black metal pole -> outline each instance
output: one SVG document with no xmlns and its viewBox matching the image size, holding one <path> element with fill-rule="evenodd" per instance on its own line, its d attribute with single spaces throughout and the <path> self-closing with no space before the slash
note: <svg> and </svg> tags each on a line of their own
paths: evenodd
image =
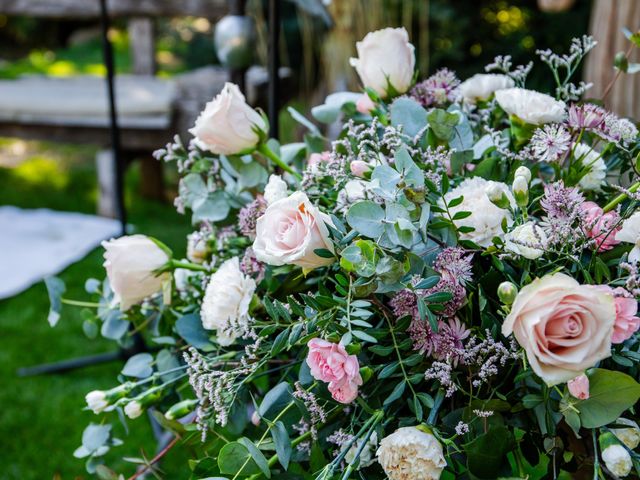
<svg viewBox="0 0 640 480">
<path fill-rule="evenodd" d="M 235 69 L 230 69 L 230 76 L 231 82 L 236 84 L 243 93 L 246 94 L 246 76 L 247 68 L 237 68 Z M 246 0 L 229 0 L 229 14 L 232 15 L 244 16 L 246 8 Z"/>
<path fill-rule="evenodd" d="M 124 168 L 120 145 L 120 132 L 118 124 L 116 104 L 115 99 L 114 78 L 115 74 L 113 48 L 108 36 L 109 27 L 110 23 L 107 9 L 106 0 L 99 0 L 100 4 L 103 53 L 104 64 L 106 69 L 106 79 L 108 95 L 111 145 L 115 182 L 115 192 L 114 190 L 116 213 L 121 225 L 121 234 L 126 235 L 126 210 L 124 200 Z"/>
<path fill-rule="evenodd" d="M 279 69 L 280 63 L 279 48 L 280 26 L 280 9 L 279 0 L 268 0 L 268 25 L 269 29 L 268 44 L 268 73 L 269 77 L 268 90 L 268 114 L 270 126 L 270 136 L 277 139 L 279 137 L 278 116 L 280 95 L 279 86 Z"/>
</svg>

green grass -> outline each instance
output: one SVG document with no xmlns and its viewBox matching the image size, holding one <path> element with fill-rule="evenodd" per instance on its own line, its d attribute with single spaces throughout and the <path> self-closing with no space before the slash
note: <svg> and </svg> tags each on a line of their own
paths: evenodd
<svg viewBox="0 0 640 480">
<path fill-rule="evenodd" d="M 102 339 L 90 340 L 83 335 L 80 310 L 66 307 L 58 325 L 52 329 L 47 322 L 48 302 L 45 287 L 41 282 L 19 295 L 0 302 L 0 331 L 2 346 L 0 350 L 0 436 L 3 440 L 0 450 L 0 479 L 32 480 L 93 478 L 84 471 L 83 461 L 75 459 L 71 454 L 79 446 L 83 429 L 91 421 L 97 422 L 101 418 L 83 410 L 85 393 L 96 388 L 108 388 L 116 383 L 115 379 L 122 365 L 116 362 L 58 375 L 18 378 L 16 368 L 113 350 L 116 344 Z M 61 210 L 95 212 L 96 188 L 92 149 L 69 147 L 55 148 L 45 145 L 26 162 L 15 168 L 0 168 L 0 205 L 7 204 L 28 208 L 46 207 Z M 188 219 L 177 214 L 171 205 L 145 201 L 137 195 L 138 174 L 135 164 L 127 174 L 127 200 L 131 222 L 139 232 L 159 237 L 178 253 L 184 251 L 185 237 L 189 230 Z M 115 449 L 108 463 L 129 476 L 134 470 L 130 465 L 117 460 L 124 455 L 140 456 L 140 448 L 153 457 L 155 447 L 146 418 L 142 417 L 129 423 L 130 435 L 126 438 L 122 427 L 118 428 L 117 435 L 126 440 L 128 447 Z M 68 286 L 67 298 L 84 299 L 84 280 L 90 277 L 103 278 L 102 252 L 98 249 L 60 274 Z M 166 464 L 167 472 L 165 478 L 187 478 L 181 458 L 184 453 L 172 451 Z"/>
</svg>

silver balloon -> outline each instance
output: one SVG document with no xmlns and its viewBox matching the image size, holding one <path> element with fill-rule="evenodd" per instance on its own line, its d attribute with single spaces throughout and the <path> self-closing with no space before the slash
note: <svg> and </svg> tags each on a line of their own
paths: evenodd
<svg viewBox="0 0 640 480">
<path fill-rule="evenodd" d="M 232 69 L 240 69 L 250 67 L 253 61 L 255 48 L 256 32 L 254 21 L 251 17 L 236 15 L 227 15 L 221 19 L 216 25 L 214 35 L 214 42 L 216 51 L 218 58 L 223 65 Z"/>
</svg>

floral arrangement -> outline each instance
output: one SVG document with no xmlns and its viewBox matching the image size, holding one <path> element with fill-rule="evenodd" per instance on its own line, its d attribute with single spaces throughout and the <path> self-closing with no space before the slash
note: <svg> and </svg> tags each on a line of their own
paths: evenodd
<svg viewBox="0 0 640 480">
<path fill-rule="evenodd" d="M 190 478 L 241 479 L 465 479 L 619 478 L 640 475 L 638 411 L 640 343 L 637 299 L 640 295 L 639 141 L 636 126 L 591 101 L 581 101 L 590 85 L 570 83 L 573 73 L 595 43 L 589 36 L 574 40 L 567 55 L 537 52 L 557 83 L 552 95 L 524 88 L 532 64 L 514 67 L 509 57 L 500 57 L 483 72 L 460 83 L 453 71 L 441 70 L 416 84 L 414 49 L 404 28 L 375 31 L 359 42 L 353 63 L 365 93 L 335 93 L 311 112 L 318 122 L 342 124 L 341 133 L 331 143 L 314 123 L 292 108 L 289 113 L 307 129 L 303 142 L 283 145 L 268 137 L 268 120 L 247 105 L 238 87 L 229 83 L 198 117 L 188 147 L 177 138 L 155 156 L 176 164 L 181 176 L 177 209 L 191 212 L 196 230 L 189 237 L 185 260 L 158 241 L 138 234 L 104 242 L 107 281 L 88 280 L 87 289 L 98 307 L 86 320 L 125 347 L 142 333 L 150 349 L 129 358 L 115 387 L 86 394 L 87 407 L 104 419 L 88 426 L 76 455 L 102 478 L 123 478 L 102 463 L 107 451 L 120 444 L 109 421 L 125 423 L 147 412 L 174 438 L 152 459 L 131 459 L 140 474 L 153 471 L 175 444 L 188 445 Z M 51 278 L 52 324 L 60 317 L 62 283 Z M 618 69 L 636 69 L 618 59 Z"/>
</svg>

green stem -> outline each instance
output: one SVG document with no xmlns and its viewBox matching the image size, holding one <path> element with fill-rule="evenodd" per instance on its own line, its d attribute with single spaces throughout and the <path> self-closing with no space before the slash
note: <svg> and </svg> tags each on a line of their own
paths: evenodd
<svg viewBox="0 0 640 480">
<path fill-rule="evenodd" d="M 279 156 L 274 153 L 268 146 L 266 143 L 261 143 L 257 150 L 270 160 L 276 165 L 283 170 L 293 175 L 296 179 L 301 180 L 302 176 L 288 165 L 281 160 Z"/>
<path fill-rule="evenodd" d="M 202 265 L 184 261 L 178 261 L 172 259 L 170 262 L 170 269 L 179 269 L 177 268 L 188 270 L 209 272 L 208 268 Z"/>
<path fill-rule="evenodd" d="M 93 308 L 98 307 L 101 305 L 99 303 L 93 302 L 87 302 L 61 298 L 61 303 L 66 304 L 74 306 L 86 307 Z"/>
<path fill-rule="evenodd" d="M 628 197 L 627 193 L 622 193 L 616 197 L 606 205 L 603 209 L 605 213 L 614 209 L 614 208 Z M 640 187 L 640 181 L 633 184 L 628 190 L 629 193 L 635 193 Z"/>
</svg>

